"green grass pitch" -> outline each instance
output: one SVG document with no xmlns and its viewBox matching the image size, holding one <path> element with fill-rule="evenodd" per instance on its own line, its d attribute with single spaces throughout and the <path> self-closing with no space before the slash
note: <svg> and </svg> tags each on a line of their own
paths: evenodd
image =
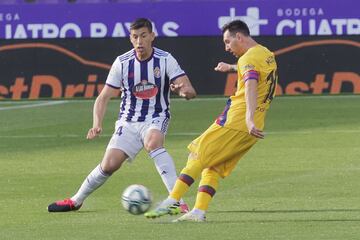
<svg viewBox="0 0 360 240">
<path fill-rule="evenodd" d="M 105 120 L 103 136 L 93 141 L 86 141 L 85 135 L 92 122 L 92 101 L 67 101 L 52 105 L 44 101 L 0 102 L 0 239 L 180 239 L 320 239 L 359 239 L 360 232 L 360 96 L 344 96 L 328 97 L 279 97 L 274 100 L 267 117 L 265 140 L 261 140 L 239 163 L 233 174 L 221 182 L 207 215 L 208 222 L 203 224 L 191 223 L 174 224 L 171 217 L 150 220 L 127 213 L 120 204 L 120 195 L 127 186 L 135 183 L 144 184 L 153 192 L 154 204 L 168 195 L 152 162 L 145 152 L 141 152 L 132 164 L 126 164 L 110 178 L 108 182 L 87 199 L 79 212 L 49 214 L 46 209 L 47 205 L 56 200 L 72 196 L 87 175 L 100 161 L 111 133 L 118 111 L 119 100 L 111 100 Z M 225 98 L 199 98 L 193 101 L 178 99 L 172 101 L 172 120 L 166 142 L 166 148 L 174 158 L 179 171 L 185 165 L 188 153 L 186 147 L 189 142 L 208 127 L 222 110 L 226 102 Z M 192 207 L 197 185 L 197 181 L 184 198 Z"/>
</svg>

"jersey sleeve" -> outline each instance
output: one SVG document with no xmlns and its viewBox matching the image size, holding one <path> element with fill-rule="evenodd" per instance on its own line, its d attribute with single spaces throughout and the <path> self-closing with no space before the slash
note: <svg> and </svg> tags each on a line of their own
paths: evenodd
<svg viewBox="0 0 360 240">
<path fill-rule="evenodd" d="M 238 71 L 242 77 L 242 80 L 245 82 L 249 80 L 254 80 L 259 81 L 260 79 L 260 75 L 259 68 L 256 63 L 255 61 L 250 58 L 240 58 L 237 65 Z"/>
<path fill-rule="evenodd" d="M 170 54 L 169 54 L 167 58 L 166 67 L 166 73 L 170 80 L 171 81 L 172 81 L 181 76 L 185 75 L 185 72 L 183 71 L 178 63 L 174 57 Z"/>
<path fill-rule="evenodd" d="M 119 89 L 122 87 L 122 65 L 118 58 L 116 58 L 111 68 L 107 77 L 106 84 L 107 85 L 114 88 Z"/>
</svg>

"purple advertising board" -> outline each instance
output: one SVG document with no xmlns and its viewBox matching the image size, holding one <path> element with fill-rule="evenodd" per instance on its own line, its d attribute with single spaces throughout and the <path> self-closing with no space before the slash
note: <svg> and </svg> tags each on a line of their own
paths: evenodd
<svg viewBox="0 0 360 240">
<path fill-rule="evenodd" d="M 130 22 L 139 17 L 147 17 L 153 21 L 155 33 L 159 36 L 219 36 L 221 26 L 233 19 L 241 19 L 248 23 L 252 36 L 267 35 L 273 36 L 290 35 L 304 36 L 309 35 L 360 35 L 360 1 L 348 0 L 307 0 L 299 1 L 277 0 L 268 1 L 264 0 L 238 0 L 236 1 L 201 1 L 167 2 L 145 2 L 141 3 L 135 2 L 96 4 L 40 4 L 2 5 L 0 9 L 0 39 L 79 38 L 128 37 Z"/>
</svg>

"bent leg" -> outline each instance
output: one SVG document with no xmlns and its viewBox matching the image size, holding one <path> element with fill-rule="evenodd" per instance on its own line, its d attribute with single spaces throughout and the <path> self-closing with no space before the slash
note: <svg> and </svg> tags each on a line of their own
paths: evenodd
<svg viewBox="0 0 360 240">
<path fill-rule="evenodd" d="M 199 209 L 203 211 L 207 211 L 210 202 L 215 194 L 218 187 L 219 178 L 220 176 L 214 169 L 210 168 L 207 168 L 203 170 L 201 180 L 200 182 L 198 191 L 194 208 Z"/>
<path fill-rule="evenodd" d="M 166 150 L 163 146 L 165 136 L 163 132 L 156 128 L 150 128 L 146 133 L 144 140 L 144 148 L 148 151 L 149 155 L 154 161 L 155 166 L 168 192 L 170 193 L 174 187 L 175 183 L 177 179 L 177 174 L 174 162 L 170 154 Z M 182 211 L 186 212 L 188 211 L 188 207 L 182 199 L 179 200 Z"/>
<path fill-rule="evenodd" d="M 156 129 L 152 129 L 147 132 L 144 141 L 144 146 L 147 151 L 149 155 L 153 160 L 156 168 L 166 188 L 169 192 L 173 189 L 177 176 L 176 169 L 172 158 L 163 146 L 164 138 L 163 133 Z"/>
<path fill-rule="evenodd" d="M 149 212 L 145 213 L 145 217 L 150 218 L 155 218 L 160 217 L 164 215 L 174 215 L 180 213 L 180 210 L 177 208 L 173 208 L 173 205 L 180 200 L 187 191 L 194 181 L 200 174 L 203 168 L 199 161 L 197 159 L 193 159 L 194 154 L 190 154 L 186 167 L 182 170 L 180 175 L 176 181 L 175 185 L 168 198 L 163 201 L 157 208 Z"/>
<path fill-rule="evenodd" d="M 71 199 L 71 200 L 75 201 L 75 206 L 81 205 L 86 198 L 93 192 L 103 184 L 104 184 L 107 179 L 111 176 L 111 174 L 121 167 L 122 163 L 126 160 L 128 156 L 122 151 L 118 149 L 107 149 L 104 156 L 102 161 L 86 178 L 82 184 L 78 191 Z"/>
<path fill-rule="evenodd" d="M 173 189 L 170 194 L 170 197 L 175 199 L 178 200 L 187 192 L 189 188 L 193 183 L 200 175 L 202 171 L 204 168 L 200 161 L 196 158 L 197 154 L 193 153 L 190 153 L 188 159 L 187 165 L 185 167 L 181 172 L 177 180 Z"/>
<path fill-rule="evenodd" d="M 189 212 L 177 219 L 172 222 L 202 222 L 206 221 L 205 214 L 208 208 L 209 204 L 216 192 L 220 175 L 213 169 L 207 168 L 202 171 L 202 175 L 200 183 L 194 208 Z"/>
</svg>

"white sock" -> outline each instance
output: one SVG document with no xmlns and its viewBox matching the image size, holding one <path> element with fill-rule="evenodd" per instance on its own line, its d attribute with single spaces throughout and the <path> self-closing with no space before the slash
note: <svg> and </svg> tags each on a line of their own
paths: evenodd
<svg viewBox="0 0 360 240">
<path fill-rule="evenodd" d="M 166 150 L 165 148 L 159 148 L 150 152 L 149 155 L 154 161 L 157 170 L 161 177 L 163 182 L 167 189 L 169 193 L 171 192 L 174 186 L 177 179 L 177 175 L 175 166 L 172 158 Z M 180 200 L 180 204 L 184 203 L 184 202 L 181 198 Z"/>
<path fill-rule="evenodd" d="M 197 215 L 204 216 L 206 212 L 203 210 L 195 208 L 194 207 L 191 211 L 190 210 L 191 214 Z"/>
<path fill-rule="evenodd" d="M 158 208 L 165 208 L 174 204 L 178 202 L 176 199 L 169 197 L 163 201 L 159 206 Z"/>
<path fill-rule="evenodd" d="M 76 206 L 81 205 L 86 198 L 94 191 L 102 185 L 108 179 L 110 175 L 103 172 L 101 168 L 100 163 L 87 177 L 82 184 L 78 192 L 70 199 L 76 202 Z"/>
</svg>

